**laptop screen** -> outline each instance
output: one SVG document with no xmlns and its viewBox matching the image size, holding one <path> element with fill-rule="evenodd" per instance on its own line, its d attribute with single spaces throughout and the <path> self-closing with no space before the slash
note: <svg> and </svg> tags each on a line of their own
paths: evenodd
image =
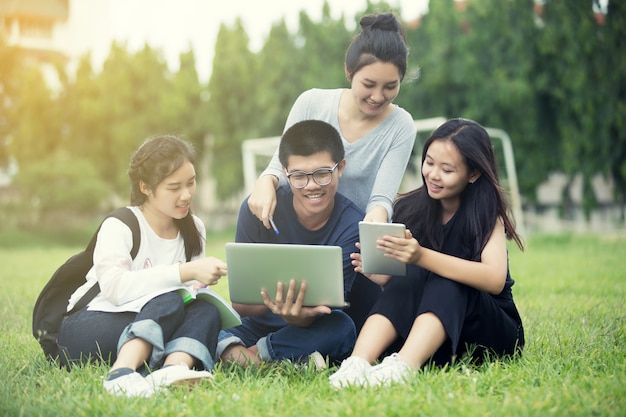
<svg viewBox="0 0 626 417">
<path fill-rule="evenodd" d="M 260 292 L 263 288 L 271 299 L 275 298 L 277 282 L 282 282 L 286 290 L 291 279 L 296 279 L 298 290 L 301 282 L 307 282 L 307 290 L 304 301 L 305 306 L 326 305 L 332 307 L 345 307 L 343 276 L 342 249 L 338 246 L 283 244 L 253 243 L 231 243 L 226 244 L 226 259 L 228 267 L 228 282 L 231 302 L 243 304 L 264 304 Z"/>
</svg>

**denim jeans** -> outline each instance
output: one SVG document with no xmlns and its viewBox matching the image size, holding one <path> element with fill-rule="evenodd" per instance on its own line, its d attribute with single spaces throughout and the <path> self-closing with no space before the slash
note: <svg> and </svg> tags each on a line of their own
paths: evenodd
<svg viewBox="0 0 626 417">
<path fill-rule="evenodd" d="M 217 351 L 218 359 L 226 348 L 234 344 L 238 344 L 248 347 L 256 345 L 261 359 L 265 361 L 273 361 L 286 359 L 298 362 L 305 361 L 312 352 L 317 351 L 324 356 L 328 356 L 331 363 L 340 361 L 350 354 L 356 341 L 356 331 L 353 321 L 347 314 L 340 310 L 332 310 L 331 314 L 321 315 L 309 327 L 299 327 L 291 325 L 287 325 L 280 327 L 271 327 L 258 325 L 248 317 L 244 317 L 241 325 L 219 332 Z"/>
<path fill-rule="evenodd" d="M 84 309 L 64 318 L 59 333 L 59 350 L 61 366 L 68 367 L 72 363 L 82 363 L 96 360 L 111 364 L 115 361 L 120 348 L 129 341 L 135 338 L 140 338 L 150 343 L 153 347 L 148 363 L 151 369 L 160 367 L 167 356 L 174 352 L 184 352 L 190 354 L 206 369 L 213 370 L 218 335 L 221 325 L 221 320 L 216 307 L 211 304 L 197 300 L 185 305 L 177 292 L 171 292 L 156 297 L 147 303 L 139 313 L 131 312 L 112 312 L 91 311 Z"/>
</svg>

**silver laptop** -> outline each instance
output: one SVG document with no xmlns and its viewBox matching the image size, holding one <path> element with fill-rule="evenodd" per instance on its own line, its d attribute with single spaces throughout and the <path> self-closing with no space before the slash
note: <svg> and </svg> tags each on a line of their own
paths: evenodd
<svg viewBox="0 0 626 417">
<path fill-rule="evenodd" d="M 271 299 L 276 297 L 276 287 L 278 282 L 283 282 L 285 294 L 291 278 L 296 280 L 298 290 L 301 282 L 307 282 L 307 290 L 303 305 L 308 306 L 326 305 L 330 307 L 345 307 L 342 253 L 340 246 L 255 243 L 231 243 L 225 244 L 226 258 L 228 269 L 228 283 L 231 302 L 243 304 L 264 304 L 260 292 L 263 288 Z"/>
</svg>

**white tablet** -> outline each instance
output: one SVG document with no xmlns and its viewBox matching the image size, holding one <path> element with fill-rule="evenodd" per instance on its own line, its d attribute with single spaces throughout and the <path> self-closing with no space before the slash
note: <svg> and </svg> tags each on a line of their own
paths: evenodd
<svg viewBox="0 0 626 417">
<path fill-rule="evenodd" d="M 384 256 L 384 252 L 380 249 L 376 249 L 376 241 L 386 235 L 400 237 L 404 237 L 406 228 L 404 224 L 396 223 L 378 223 L 361 221 L 359 224 L 359 237 L 361 248 L 362 268 L 364 273 L 406 276 L 406 264 L 395 259 Z"/>
</svg>

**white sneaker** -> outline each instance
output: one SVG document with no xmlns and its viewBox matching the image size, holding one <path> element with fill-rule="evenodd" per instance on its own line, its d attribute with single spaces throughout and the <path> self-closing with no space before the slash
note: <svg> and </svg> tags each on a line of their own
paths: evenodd
<svg viewBox="0 0 626 417">
<path fill-rule="evenodd" d="M 405 362 L 401 360 L 397 353 L 393 353 L 392 355 L 385 357 L 381 363 L 372 367 L 368 374 L 368 381 L 371 386 L 383 386 L 390 385 L 394 383 L 403 383 L 407 381 L 414 372 L 412 368 Z"/>
<path fill-rule="evenodd" d="M 334 374 L 329 377 L 330 384 L 335 388 L 345 388 L 349 386 L 359 386 L 363 387 L 368 385 L 368 372 L 372 367 L 368 361 L 362 358 L 354 356 L 351 356 L 343 361 L 339 369 Z"/>
<path fill-rule="evenodd" d="M 186 364 L 182 363 L 180 364 L 167 366 L 157 370 L 148 375 L 145 379 L 150 386 L 155 390 L 175 384 L 194 384 L 203 379 L 212 379 L 214 378 L 213 374 L 207 371 L 203 371 L 191 370 Z"/>
<path fill-rule="evenodd" d="M 316 351 L 315 351 L 309 355 L 309 363 L 312 363 L 317 371 L 322 371 L 326 369 L 327 368 L 327 364 L 325 359 L 321 354 L 320 352 Z"/>
<path fill-rule="evenodd" d="M 103 384 L 105 389 L 110 393 L 114 395 L 132 397 L 151 397 L 155 392 L 154 387 L 146 381 L 146 379 L 137 372 L 134 372 L 129 374 L 121 376 L 111 380 L 105 380 Z"/>
</svg>

